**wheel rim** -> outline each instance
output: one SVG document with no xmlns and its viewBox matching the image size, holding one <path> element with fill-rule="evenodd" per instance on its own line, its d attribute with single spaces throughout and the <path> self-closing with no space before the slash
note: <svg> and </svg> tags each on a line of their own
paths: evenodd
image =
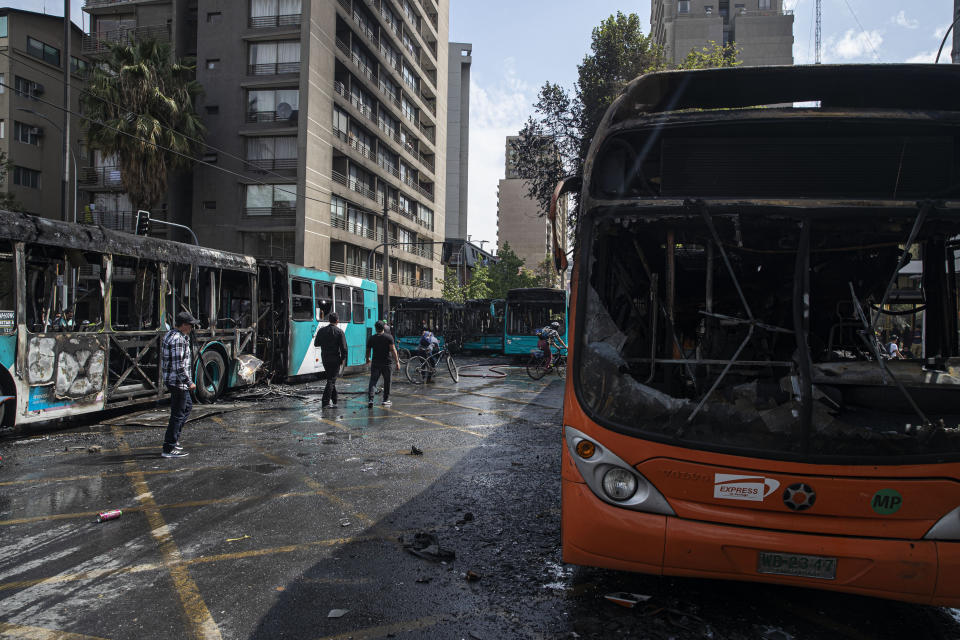
<svg viewBox="0 0 960 640">
<path fill-rule="evenodd" d="M 205 367 L 205 377 L 207 382 L 205 386 L 206 390 L 211 394 L 216 393 L 220 385 L 221 372 L 217 362 L 209 362 Z"/>
<path fill-rule="evenodd" d="M 452 357 L 448 357 L 447 365 L 452 379 L 456 384 L 459 380 L 459 375 L 457 365 Z"/>
<path fill-rule="evenodd" d="M 411 383 L 417 385 L 422 384 L 424 379 L 423 368 L 426 364 L 421 357 L 414 357 L 409 360 L 405 371 L 408 379 Z"/>
</svg>

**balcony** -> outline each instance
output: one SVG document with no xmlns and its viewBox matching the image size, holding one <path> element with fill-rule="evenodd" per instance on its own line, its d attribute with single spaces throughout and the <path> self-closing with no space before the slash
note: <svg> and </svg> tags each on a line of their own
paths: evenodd
<svg viewBox="0 0 960 640">
<path fill-rule="evenodd" d="M 133 233 L 136 225 L 136 212 L 132 211 L 120 211 L 98 210 L 92 207 L 91 215 L 93 224 L 101 226 L 108 229 Z"/>
<path fill-rule="evenodd" d="M 360 225 L 350 221 L 345 218 L 336 216 L 332 214 L 330 223 L 332 227 L 344 230 L 352 234 L 371 240 L 381 242 L 383 235 L 381 231 L 370 226 Z"/>
<path fill-rule="evenodd" d="M 249 28 L 253 29 L 300 26 L 301 22 L 301 13 L 296 14 L 253 16 L 249 17 L 248 24 Z"/>
<path fill-rule="evenodd" d="M 267 220 L 265 219 L 288 222 L 295 220 L 296 216 L 296 207 L 277 205 L 272 207 L 247 207 L 243 209 L 243 216 L 248 219 Z"/>
<path fill-rule="evenodd" d="M 349 189 L 379 203 L 382 202 L 382 198 L 379 198 L 376 192 L 358 180 L 346 176 L 336 171 L 331 172 L 333 181 L 345 186 Z"/>
<path fill-rule="evenodd" d="M 382 270 L 371 269 L 363 265 L 330 260 L 330 271 L 335 274 L 354 276 L 378 281 L 382 279 Z M 396 282 L 395 274 L 391 281 Z"/>
<path fill-rule="evenodd" d="M 246 159 L 246 167 L 248 171 L 259 172 L 265 173 L 270 171 L 283 170 L 297 170 L 298 158 L 269 158 L 265 159 Z"/>
<path fill-rule="evenodd" d="M 167 42 L 171 40 L 169 24 L 134 27 L 94 33 L 84 35 L 81 45 L 81 54 L 94 54 L 108 52 L 110 44 L 122 44 L 151 39 Z"/>
<path fill-rule="evenodd" d="M 85 0 L 84 7 L 86 9 L 116 6 L 118 5 L 131 4 L 139 0 Z"/>
<path fill-rule="evenodd" d="M 254 64 L 249 64 L 247 70 L 247 75 L 259 76 L 264 75 L 275 75 L 282 74 L 299 73 L 300 69 L 300 60 L 293 62 L 281 62 Z"/>
<path fill-rule="evenodd" d="M 121 173 L 118 167 L 114 166 L 102 166 L 100 167 L 81 167 L 79 175 L 78 183 L 81 188 L 109 190 L 123 190 L 122 177 Z"/>
<path fill-rule="evenodd" d="M 274 111 L 264 111 L 248 112 L 246 118 L 246 123 L 275 123 L 296 124 L 298 117 L 298 110 L 295 109 L 287 115 L 283 116 Z"/>
</svg>

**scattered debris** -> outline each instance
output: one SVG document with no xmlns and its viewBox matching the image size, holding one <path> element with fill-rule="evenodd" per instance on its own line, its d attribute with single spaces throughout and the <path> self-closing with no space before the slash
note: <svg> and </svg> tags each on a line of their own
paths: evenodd
<svg viewBox="0 0 960 640">
<path fill-rule="evenodd" d="M 764 640 L 793 640 L 793 636 L 790 634 L 780 629 L 773 627 L 766 627 L 762 636 Z"/>
<path fill-rule="evenodd" d="M 339 521 L 340 526 L 343 527 L 347 527 L 351 525 L 351 522 L 347 519 L 344 518 Z"/>
<path fill-rule="evenodd" d="M 250 537 L 252 536 L 244 534 L 246 535 L 240 536 L 242 537 L 232 538 L 226 539 L 226 542 L 234 542 L 252 538 Z"/>
<path fill-rule="evenodd" d="M 246 384 L 252 384 L 255 380 L 257 370 L 264 364 L 263 361 L 250 354 L 244 354 L 236 357 L 237 365 L 237 376 Z"/>
<path fill-rule="evenodd" d="M 605 599 L 613 603 L 626 608 L 633 608 L 636 604 L 650 600 L 652 596 L 633 593 L 621 592 L 617 592 L 604 595 Z"/>
<path fill-rule="evenodd" d="M 87 448 L 87 452 L 90 453 L 101 453 L 102 451 L 102 446 L 98 445 L 92 445 Z"/>
<path fill-rule="evenodd" d="M 436 534 L 420 532 L 415 534 L 411 540 L 404 540 L 403 536 L 400 539 L 402 546 L 409 552 L 415 556 L 435 562 L 451 560 L 455 559 L 455 554 L 452 550 L 440 548 L 440 543 Z"/>
<path fill-rule="evenodd" d="M 418 446 L 413 445 L 410 450 L 409 455 L 417 456 L 422 455 L 423 455 L 423 451 L 417 447 Z"/>
<path fill-rule="evenodd" d="M 474 631 L 470 631 L 469 634 L 470 638 L 474 639 L 475 640 L 482 640 L 482 636 L 478 633 Z"/>
<path fill-rule="evenodd" d="M 426 584 L 431 582 L 433 578 L 425 576 L 420 576 L 414 581 L 417 583 Z"/>
<path fill-rule="evenodd" d="M 345 615 L 350 610 L 342 609 L 331 609 L 328 614 L 327 618 L 339 618 Z"/>
<path fill-rule="evenodd" d="M 472 570 L 468 570 L 465 575 L 466 581 L 471 582 L 475 582 L 480 580 L 481 576 L 473 571 Z"/>
<path fill-rule="evenodd" d="M 122 514 L 122 510 L 106 510 L 108 511 L 99 512 L 97 515 L 97 522 L 100 523 L 106 521 L 120 518 Z"/>
<path fill-rule="evenodd" d="M 466 512 L 462 518 L 455 523 L 458 525 L 462 525 L 466 523 L 474 520 L 474 515 L 470 512 Z"/>
</svg>

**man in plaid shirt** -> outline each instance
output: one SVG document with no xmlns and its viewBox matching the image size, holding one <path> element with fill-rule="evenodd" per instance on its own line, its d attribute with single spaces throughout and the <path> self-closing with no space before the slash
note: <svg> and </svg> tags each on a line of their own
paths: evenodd
<svg viewBox="0 0 960 640">
<path fill-rule="evenodd" d="M 192 409 L 191 391 L 196 388 L 191 376 L 191 352 L 188 336 L 198 322 L 188 311 L 177 313 L 175 327 L 166 333 L 161 344 L 161 357 L 163 380 L 171 395 L 171 414 L 163 445 L 162 458 L 180 458 L 188 455 L 179 444 L 181 430 Z"/>
</svg>

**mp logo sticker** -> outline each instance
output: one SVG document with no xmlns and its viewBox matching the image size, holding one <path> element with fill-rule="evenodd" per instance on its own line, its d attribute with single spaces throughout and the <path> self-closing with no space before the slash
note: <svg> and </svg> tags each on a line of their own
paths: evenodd
<svg viewBox="0 0 960 640">
<path fill-rule="evenodd" d="M 759 476 L 724 474 L 716 473 L 714 481 L 714 498 L 753 501 L 762 501 L 780 486 L 780 482 L 774 479 Z"/>
<path fill-rule="evenodd" d="M 874 494 L 871 503 L 872 508 L 874 512 L 880 515 L 889 515 L 897 512 L 902 505 L 903 499 L 900 493 L 893 489 L 881 489 Z"/>
</svg>

